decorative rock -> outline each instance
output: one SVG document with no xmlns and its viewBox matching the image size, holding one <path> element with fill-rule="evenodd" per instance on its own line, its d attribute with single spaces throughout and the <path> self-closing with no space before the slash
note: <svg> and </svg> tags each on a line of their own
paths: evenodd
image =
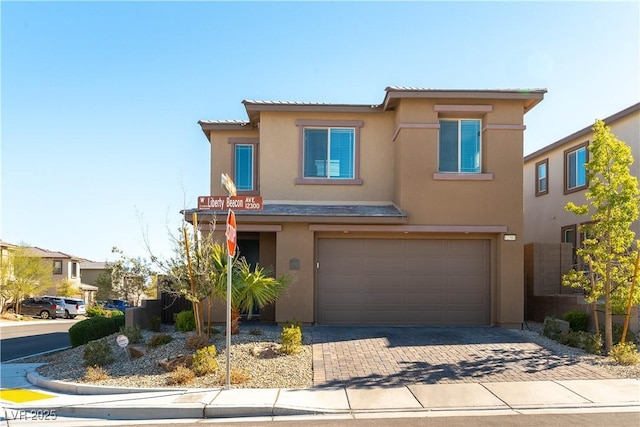
<svg viewBox="0 0 640 427">
<path fill-rule="evenodd" d="M 130 345 L 129 347 L 128 345 L 128 350 L 131 357 L 135 358 L 139 358 L 145 355 L 147 350 L 146 347 L 142 346 Z"/>
<path fill-rule="evenodd" d="M 186 355 L 180 354 L 174 357 L 160 360 L 157 362 L 159 366 L 163 368 L 165 371 L 170 372 L 174 371 L 178 366 L 183 366 L 189 368 L 193 363 L 193 354 Z"/>
<path fill-rule="evenodd" d="M 278 344 L 260 344 L 262 345 L 257 345 L 251 348 L 250 352 L 252 356 L 261 359 L 271 359 L 276 357 L 281 356 L 280 349 L 281 346 Z"/>
</svg>

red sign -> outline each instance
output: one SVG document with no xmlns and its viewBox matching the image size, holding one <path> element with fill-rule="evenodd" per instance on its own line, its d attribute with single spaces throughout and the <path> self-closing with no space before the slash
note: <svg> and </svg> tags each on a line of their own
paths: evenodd
<svg viewBox="0 0 640 427">
<path fill-rule="evenodd" d="M 226 234 L 225 232 L 226 237 L 228 253 L 233 257 L 235 253 L 236 248 L 237 232 L 235 215 L 233 211 L 229 210 L 226 223 Z"/>
<path fill-rule="evenodd" d="M 263 201 L 261 196 L 200 196 L 198 199 L 198 209 L 213 210 L 225 210 L 229 209 L 238 210 L 262 210 L 263 206 Z"/>
</svg>

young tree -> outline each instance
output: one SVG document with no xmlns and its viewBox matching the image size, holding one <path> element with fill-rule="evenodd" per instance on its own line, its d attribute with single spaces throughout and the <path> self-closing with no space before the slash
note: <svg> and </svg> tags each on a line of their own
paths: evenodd
<svg viewBox="0 0 640 427">
<path fill-rule="evenodd" d="M 202 334 L 200 317 L 202 300 L 208 299 L 209 304 L 207 308 L 208 318 L 212 318 L 212 304 L 215 299 L 226 300 L 228 252 L 225 245 L 215 240 L 213 233 L 216 224 L 209 224 L 209 232 L 202 236 L 196 219 L 196 230 L 187 227 L 188 223 L 183 222 L 178 237 L 170 235 L 174 245 L 174 256 L 166 261 L 153 255 L 147 243 L 147 249 L 151 255 L 151 260 L 164 274 L 158 285 L 162 290 L 176 296 L 182 296 L 192 302 L 194 314 L 196 318 L 196 333 Z M 291 281 L 286 275 L 276 278 L 270 277 L 271 270 L 256 266 L 253 270 L 242 256 L 237 254 L 232 260 L 232 333 L 238 334 L 240 314 L 243 310 L 252 311 L 253 307 L 262 307 L 275 301 Z"/>
<path fill-rule="evenodd" d="M 581 231 L 585 237 L 577 253 L 589 268 L 589 274 L 573 269 L 563 277 L 563 284 L 571 286 L 584 288 L 588 302 L 596 304 L 603 298 L 604 302 L 605 353 L 609 353 L 613 347 L 612 336 L 612 313 L 614 308 L 623 309 L 630 298 L 636 305 L 640 300 L 640 292 L 630 293 L 635 261 L 637 257 L 637 248 L 633 248 L 635 234 L 630 227 L 638 218 L 638 181 L 630 172 L 630 165 L 634 162 L 630 147 L 613 135 L 603 121 L 597 120 L 593 128 L 594 136 L 589 148 L 590 157 L 586 167 L 589 188 L 585 193 L 587 204 L 578 206 L 570 201 L 564 208 L 577 215 L 583 216 L 590 215 L 590 221 L 581 226 Z"/>
<path fill-rule="evenodd" d="M 16 313 L 20 313 L 20 303 L 23 298 L 42 292 L 52 285 L 52 266 L 40 257 L 34 255 L 31 251 L 29 246 L 24 245 L 20 245 L 11 249 L 5 263 L 3 261 L 3 288 L 2 293 L 6 298 L 16 302 Z"/>
<path fill-rule="evenodd" d="M 96 280 L 95 284 L 98 288 L 95 298 L 99 301 L 104 301 L 112 297 L 113 290 L 112 289 L 112 282 L 111 275 L 110 271 L 105 271 L 100 273 Z"/>
<path fill-rule="evenodd" d="M 71 282 L 67 279 L 64 279 L 56 284 L 56 295 L 64 297 L 70 297 L 74 295 L 74 289 Z"/>
<path fill-rule="evenodd" d="M 107 263 L 107 268 L 111 268 L 111 276 L 112 290 L 121 298 L 128 302 L 133 301 L 137 306 L 140 302 L 140 300 L 145 293 L 149 285 L 152 272 L 149 264 L 146 260 L 139 257 L 127 257 L 119 248 L 115 247 L 111 251 L 120 255 L 119 259 L 112 263 Z"/>
</svg>

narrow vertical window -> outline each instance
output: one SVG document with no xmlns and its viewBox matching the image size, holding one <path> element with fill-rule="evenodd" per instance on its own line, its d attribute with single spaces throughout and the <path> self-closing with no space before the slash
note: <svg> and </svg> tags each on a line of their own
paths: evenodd
<svg viewBox="0 0 640 427">
<path fill-rule="evenodd" d="M 548 193 L 548 159 L 545 159 L 535 164 L 536 172 L 536 182 L 535 195 L 540 196 Z"/>
<path fill-rule="evenodd" d="M 254 162 L 254 145 L 236 144 L 235 147 L 235 183 L 238 191 L 250 191 L 254 190 L 254 172 L 253 168 Z"/>
<path fill-rule="evenodd" d="M 228 141 L 231 146 L 231 174 L 238 192 L 245 195 L 259 194 L 259 138 L 235 137 L 231 137 Z"/>
</svg>

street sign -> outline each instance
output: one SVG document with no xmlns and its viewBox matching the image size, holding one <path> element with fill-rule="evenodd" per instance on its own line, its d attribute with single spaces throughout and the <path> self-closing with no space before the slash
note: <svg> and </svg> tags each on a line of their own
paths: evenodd
<svg viewBox="0 0 640 427">
<path fill-rule="evenodd" d="M 200 196 L 198 199 L 198 209 L 211 210 L 225 210 L 229 209 L 238 210 L 263 210 L 263 200 L 261 196 Z"/>
<path fill-rule="evenodd" d="M 227 245 L 228 252 L 230 257 L 234 256 L 236 248 L 237 232 L 235 215 L 233 211 L 229 210 L 227 218 L 226 233 L 225 232 L 226 237 Z"/>
</svg>

